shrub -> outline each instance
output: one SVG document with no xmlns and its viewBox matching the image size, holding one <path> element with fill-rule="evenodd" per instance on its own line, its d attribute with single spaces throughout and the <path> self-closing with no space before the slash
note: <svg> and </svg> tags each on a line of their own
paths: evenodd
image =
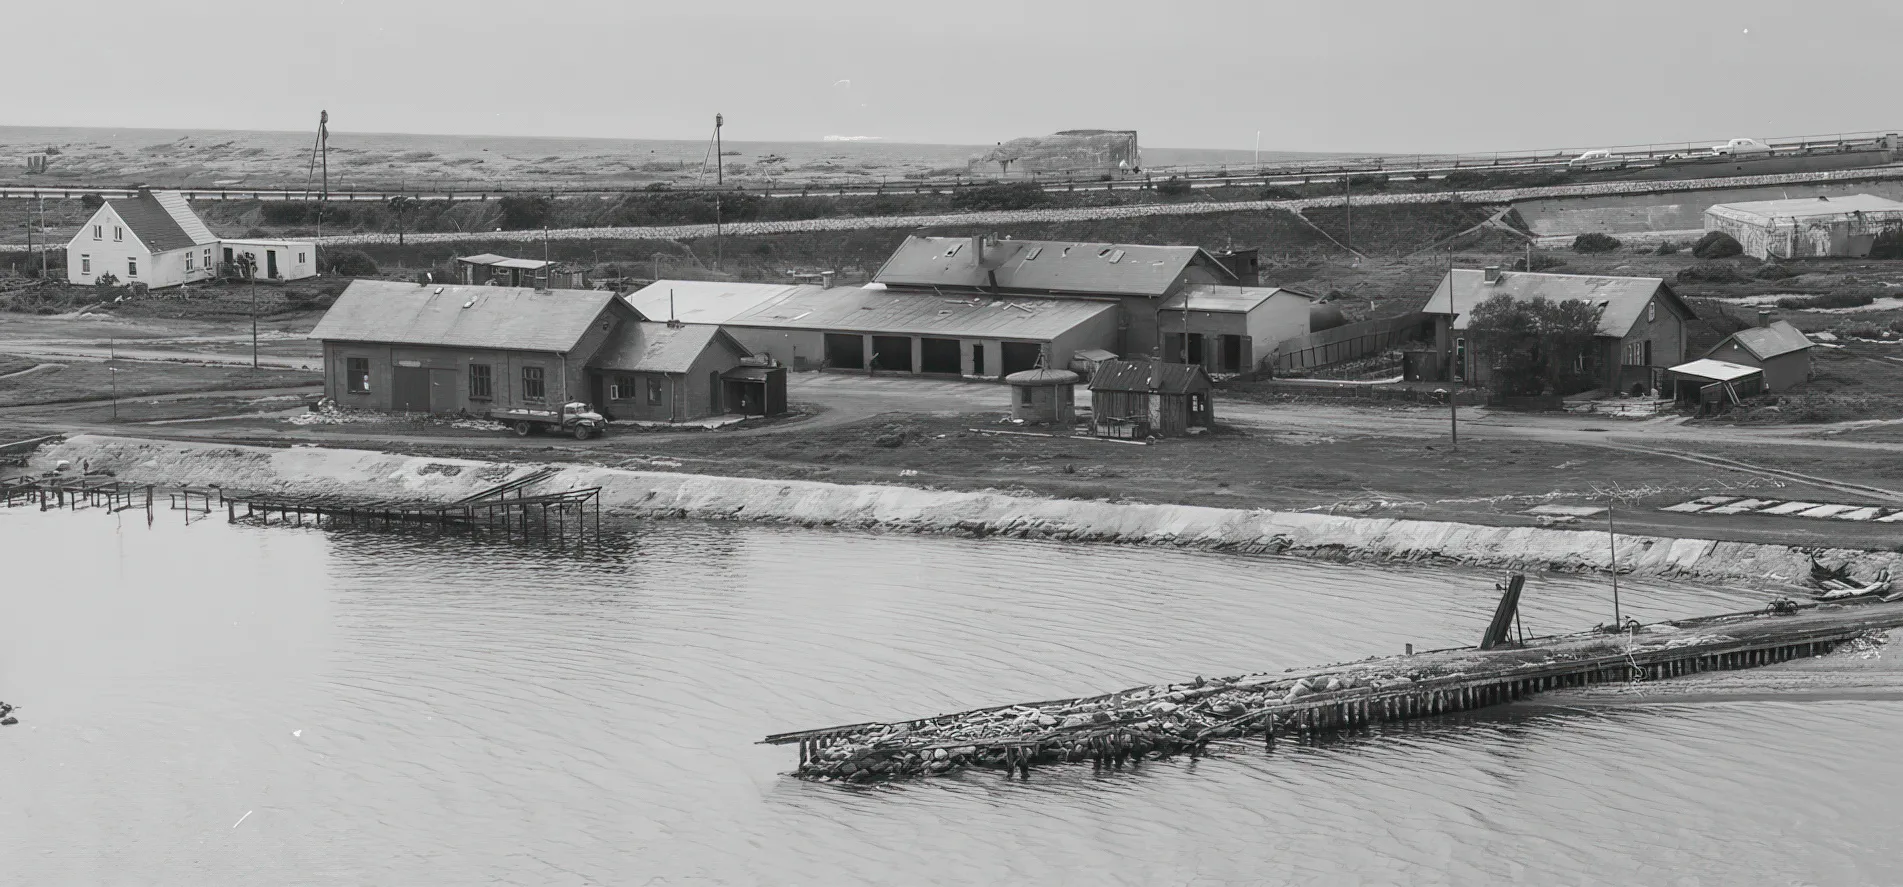
<svg viewBox="0 0 1903 887">
<path fill-rule="evenodd" d="M 274 226 L 290 226 L 307 224 L 316 218 L 315 205 L 307 201 L 274 201 L 261 204 L 259 208 L 263 221 Z"/>
<path fill-rule="evenodd" d="M 1793 271 L 1780 264 L 1772 262 L 1768 262 L 1755 269 L 1752 273 L 1752 277 L 1761 280 L 1783 280 L 1798 276 L 1798 272 Z"/>
<path fill-rule="evenodd" d="M 1294 189 L 1282 186 L 1268 185 L 1263 188 L 1260 193 L 1260 199 L 1267 200 L 1286 200 L 1297 199 L 1301 196 Z"/>
<path fill-rule="evenodd" d="M 1677 272 L 1676 281 L 1682 283 L 1711 283 L 1716 284 L 1739 283 L 1746 279 L 1734 265 L 1715 262 L 1704 262 Z"/>
<path fill-rule="evenodd" d="M 1386 191 L 1389 183 L 1389 177 L 1384 174 L 1356 174 L 1337 180 L 1337 186 L 1352 191 Z"/>
<path fill-rule="evenodd" d="M 1566 264 L 1563 260 L 1540 253 L 1535 253 L 1532 258 L 1532 265 L 1530 269 L 1525 258 L 1518 259 L 1511 265 L 1509 270 L 1518 271 L 1531 271 L 1536 272 L 1564 266 Z"/>
<path fill-rule="evenodd" d="M 1602 233 L 1592 232 L 1578 235 L 1572 245 L 1573 251 L 1581 253 L 1605 253 L 1618 250 L 1622 245 L 1620 241 L 1613 237 Z"/>
<path fill-rule="evenodd" d="M 1717 259 L 1740 255 L 1743 251 L 1740 243 L 1730 235 L 1719 231 L 1710 231 L 1703 236 L 1692 246 L 1692 253 L 1698 259 Z"/>
<path fill-rule="evenodd" d="M 1903 228 L 1892 227 L 1881 232 L 1875 239 L 1869 257 L 1873 259 L 1903 259 Z"/>
<path fill-rule="evenodd" d="M 512 195 L 501 198 L 499 205 L 501 227 L 508 230 L 528 230 L 542 227 L 548 223 L 553 207 L 553 202 L 549 197 L 524 195 Z"/>
<path fill-rule="evenodd" d="M 1658 243 L 1655 254 L 1660 256 L 1673 255 L 1681 251 L 1684 247 L 1680 243 L 1669 241 Z"/>
<path fill-rule="evenodd" d="M 954 208 L 969 211 L 992 210 L 1011 210 L 1033 208 L 1044 205 L 1052 198 L 1040 186 L 1029 182 L 1017 182 L 986 185 L 962 189 L 953 194 L 951 201 Z"/>
<path fill-rule="evenodd" d="M 104 205 L 104 199 L 95 193 L 82 194 L 81 202 L 83 207 L 89 210 L 96 210 Z"/>
<path fill-rule="evenodd" d="M 1880 326 L 1872 321 L 1860 320 L 1837 324 L 1831 331 L 1834 335 L 1872 340 L 1880 340 L 1892 337 L 1894 333 L 1892 329 Z"/>
<path fill-rule="evenodd" d="M 1828 309 L 1859 307 L 1872 304 L 1875 298 L 1867 294 L 1843 293 L 1828 293 L 1812 296 L 1794 296 L 1777 299 L 1776 306 L 1787 310 Z"/>
<path fill-rule="evenodd" d="M 348 277 L 363 277 L 376 275 L 379 269 L 372 258 L 360 250 L 345 248 L 324 251 L 320 256 L 319 269 L 325 273 Z"/>
<path fill-rule="evenodd" d="M 1174 175 L 1155 185 L 1155 191 L 1162 196 L 1173 197 L 1188 196 L 1192 191 L 1190 183 L 1179 176 Z"/>
</svg>

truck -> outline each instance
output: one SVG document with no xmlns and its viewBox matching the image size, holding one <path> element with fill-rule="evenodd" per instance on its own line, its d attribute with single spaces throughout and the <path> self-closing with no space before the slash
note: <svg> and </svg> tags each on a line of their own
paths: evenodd
<svg viewBox="0 0 1903 887">
<path fill-rule="evenodd" d="M 1718 156 L 1734 156 L 1772 153 L 1773 149 L 1760 141 L 1750 138 L 1734 138 L 1723 144 L 1713 146 L 1712 153 Z"/>
<path fill-rule="evenodd" d="M 526 436 L 538 430 L 571 434 L 578 440 L 586 440 L 605 432 L 606 420 L 600 413 L 593 411 L 589 404 L 582 402 L 565 403 L 559 410 L 520 408 L 491 410 L 486 418 L 509 425 L 517 436 Z"/>
</svg>

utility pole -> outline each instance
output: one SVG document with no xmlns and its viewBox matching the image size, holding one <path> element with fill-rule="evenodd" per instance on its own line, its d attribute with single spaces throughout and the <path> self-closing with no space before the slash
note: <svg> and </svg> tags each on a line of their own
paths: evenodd
<svg viewBox="0 0 1903 887">
<path fill-rule="evenodd" d="M 44 195 L 40 194 L 38 199 L 40 238 L 40 266 L 42 280 L 46 279 L 48 275 L 47 240 L 44 216 Z"/>
<path fill-rule="evenodd" d="M 1456 368 L 1460 367 L 1464 357 L 1454 327 L 1459 315 L 1455 311 L 1455 299 L 1456 291 L 1453 262 L 1453 251 L 1450 246 L 1448 254 L 1448 271 L 1446 279 L 1448 283 L 1449 297 L 1449 336 L 1453 359 L 1450 368 L 1450 386 Z M 1457 397 L 1460 389 L 1456 386 L 1449 392 L 1451 450 L 1458 452 L 1458 412 Z"/>
<path fill-rule="evenodd" d="M 1346 213 L 1345 230 L 1344 235 L 1346 248 L 1352 253 L 1353 248 L 1352 239 L 1352 174 L 1345 174 L 1343 178 Z"/>
<path fill-rule="evenodd" d="M 255 261 L 250 259 L 248 255 L 244 265 L 250 285 L 251 303 L 252 350 L 253 364 L 254 369 L 259 368 L 258 336 L 258 316 L 257 293 L 255 275 Z"/>
<path fill-rule="evenodd" d="M 116 364 L 116 339 L 109 339 L 109 356 L 108 367 L 111 386 L 112 420 L 116 422 L 117 418 L 116 375 L 118 371 Z"/>
<path fill-rule="evenodd" d="M 1614 626 L 1623 626 L 1623 620 L 1620 603 L 1618 581 L 1618 566 L 1616 542 L 1616 532 L 1614 528 L 1613 507 L 1617 500 L 1609 499 L 1607 509 L 1609 541 L 1611 553 L 1611 566 L 1613 603 L 1615 608 Z"/>
<path fill-rule="evenodd" d="M 717 112 L 715 122 L 715 134 L 716 186 L 715 200 L 716 248 L 716 271 L 724 258 L 724 245 L 721 227 L 721 192 L 724 181 L 724 158 L 722 154 L 722 128 L 724 124 L 724 116 Z"/>
</svg>

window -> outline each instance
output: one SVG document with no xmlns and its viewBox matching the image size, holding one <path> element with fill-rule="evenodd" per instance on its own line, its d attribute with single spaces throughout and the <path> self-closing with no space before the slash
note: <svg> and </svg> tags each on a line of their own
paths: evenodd
<svg viewBox="0 0 1903 887">
<path fill-rule="evenodd" d="M 609 395 L 611 400 L 631 400 L 637 397 L 636 377 L 627 375 L 617 375 L 612 378 Z"/>
<path fill-rule="evenodd" d="M 114 231 L 115 236 L 114 241 L 123 241 L 124 237 L 124 229 L 120 226 L 115 226 Z"/>
<path fill-rule="evenodd" d="M 469 377 L 468 381 L 469 389 L 468 398 L 473 399 L 491 399 L 493 395 L 491 371 L 490 364 L 470 364 L 469 369 Z"/>
<path fill-rule="evenodd" d="M 651 405 L 660 405 L 663 401 L 663 388 L 661 382 L 657 379 L 650 379 L 648 382 L 648 403 Z"/>
<path fill-rule="evenodd" d="M 366 394 L 370 392 L 370 374 L 369 359 L 352 357 L 346 359 L 346 389 L 348 393 L 357 394 Z"/>
<path fill-rule="evenodd" d="M 527 366 L 522 369 L 522 398 L 531 401 L 540 401 L 545 398 L 544 375 L 544 368 L 537 366 Z"/>
<path fill-rule="evenodd" d="M 184 264 L 185 270 L 189 272 L 194 270 L 194 255 L 187 251 L 184 256 Z"/>
<path fill-rule="evenodd" d="M 1020 404 L 1024 406 L 1031 406 L 1033 403 L 1033 392 L 1031 387 L 1019 387 L 1020 399 Z"/>
<path fill-rule="evenodd" d="M 103 225 L 93 225 L 93 240 L 98 241 L 103 239 Z"/>
<path fill-rule="evenodd" d="M 129 257 L 127 260 L 127 272 L 129 277 L 137 277 L 137 262 L 136 258 Z"/>
<path fill-rule="evenodd" d="M 91 268 L 90 257 L 87 255 L 81 255 L 81 271 L 83 275 L 91 275 Z"/>
<path fill-rule="evenodd" d="M 306 253 L 300 251 L 297 255 L 297 263 L 301 265 L 306 263 Z"/>
<path fill-rule="evenodd" d="M 213 266 L 213 254 L 211 248 L 206 248 L 203 253 L 203 268 L 208 271 L 212 270 Z"/>
</svg>

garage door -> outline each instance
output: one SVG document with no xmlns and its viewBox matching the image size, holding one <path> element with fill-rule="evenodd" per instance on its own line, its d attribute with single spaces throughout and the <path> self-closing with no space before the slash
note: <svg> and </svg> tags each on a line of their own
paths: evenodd
<svg viewBox="0 0 1903 887">
<path fill-rule="evenodd" d="M 843 369 L 865 369 L 863 339 L 860 335 L 837 334 L 826 334 L 824 338 L 825 358 L 828 366 Z"/>
<path fill-rule="evenodd" d="M 403 412 L 430 412 L 430 371 L 424 368 L 399 366 L 393 368 L 392 399 L 392 410 Z"/>
<path fill-rule="evenodd" d="M 1003 342 L 1002 347 L 1002 373 L 1006 375 L 1023 370 L 1035 368 L 1041 349 L 1040 345 L 1033 343 Z"/>
<path fill-rule="evenodd" d="M 961 374 L 961 361 L 960 342 L 954 339 L 920 338 L 920 372 L 940 374 Z"/>
<path fill-rule="evenodd" d="M 873 336 L 872 341 L 875 369 L 903 372 L 911 372 L 915 369 L 912 364 L 912 341 L 910 337 Z"/>
</svg>

